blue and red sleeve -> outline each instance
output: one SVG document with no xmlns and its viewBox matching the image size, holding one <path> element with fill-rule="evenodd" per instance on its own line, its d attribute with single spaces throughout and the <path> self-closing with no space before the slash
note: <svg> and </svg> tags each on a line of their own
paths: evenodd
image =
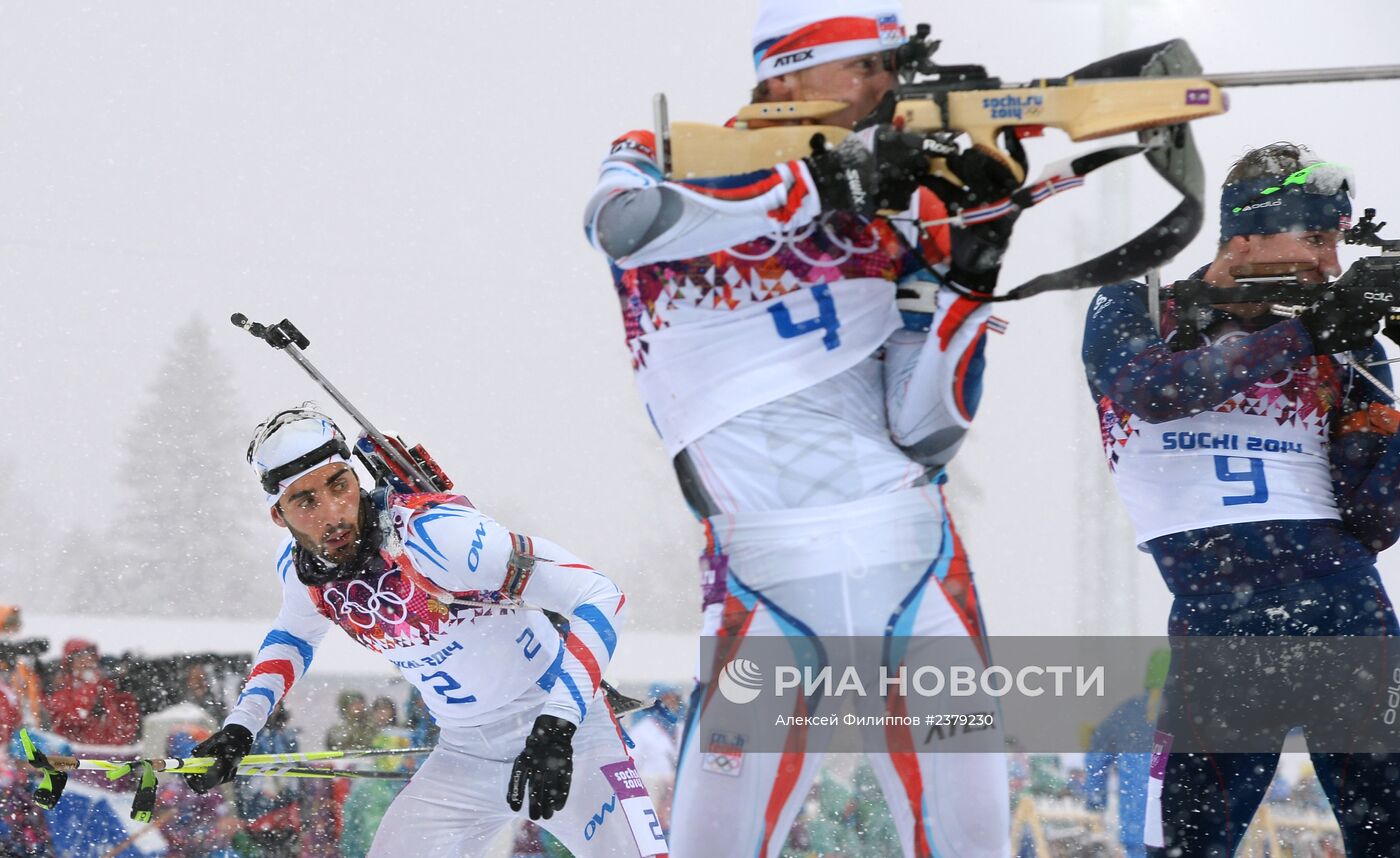
<svg viewBox="0 0 1400 858">
<path fill-rule="evenodd" d="M 1400 413 L 1388 395 L 1359 375 L 1348 390 L 1343 414 L 1334 427 L 1329 451 L 1335 492 L 1345 528 L 1370 550 L 1377 553 L 1395 543 L 1400 536 L 1400 431 Z M 1366 364 L 1386 359 L 1384 349 L 1378 342 L 1365 352 L 1356 354 Z M 1389 366 L 1378 364 L 1369 367 L 1369 371 L 1386 387 L 1393 386 Z"/>
</svg>

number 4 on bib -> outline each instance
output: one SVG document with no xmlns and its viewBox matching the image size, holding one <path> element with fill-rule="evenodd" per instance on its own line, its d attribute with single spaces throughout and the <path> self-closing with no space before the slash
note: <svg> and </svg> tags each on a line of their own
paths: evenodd
<svg viewBox="0 0 1400 858">
<path fill-rule="evenodd" d="M 818 316 L 794 323 L 790 310 L 785 301 L 779 301 L 766 309 L 772 315 L 777 332 L 783 339 L 792 339 L 818 330 L 824 331 L 823 344 L 828 352 L 840 347 L 839 329 L 840 325 L 834 300 L 827 284 L 818 284 L 807 290 L 816 303 Z"/>
</svg>

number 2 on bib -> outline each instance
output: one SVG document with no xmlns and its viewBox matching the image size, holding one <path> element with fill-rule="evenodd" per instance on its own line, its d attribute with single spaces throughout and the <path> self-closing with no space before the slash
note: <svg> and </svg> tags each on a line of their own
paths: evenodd
<svg viewBox="0 0 1400 858">
<path fill-rule="evenodd" d="M 793 321 L 790 310 L 785 301 L 779 301 L 766 309 L 772 316 L 778 334 L 785 339 L 791 339 L 819 330 L 824 332 L 823 343 L 827 351 L 834 350 L 840 346 L 839 329 L 840 325 L 834 300 L 827 284 L 818 284 L 808 290 L 816 303 L 818 316 L 797 322 Z"/>
<path fill-rule="evenodd" d="M 433 680 L 441 680 L 441 683 L 432 686 L 432 690 L 442 696 L 448 704 L 454 704 L 471 703 L 476 701 L 475 695 L 453 696 L 449 693 L 460 690 L 462 686 L 452 677 L 444 671 L 438 671 L 431 674 L 425 674 L 420 677 L 420 681 L 427 682 Z"/>
<path fill-rule="evenodd" d="M 1222 505 L 1229 506 L 1268 502 L 1269 493 L 1265 476 L 1263 459 L 1251 457 L 1237 457 L 1218 455 L 1214 457 L 1216 478 L 1225 482 L 1250 482 L 1254 488 L 1251 495 L 1229 495 L 1222 497 Z M 1234 459 L 1248 464 L 1248 470 L 1240 471 L 1232 469 Z"/>
</svg>

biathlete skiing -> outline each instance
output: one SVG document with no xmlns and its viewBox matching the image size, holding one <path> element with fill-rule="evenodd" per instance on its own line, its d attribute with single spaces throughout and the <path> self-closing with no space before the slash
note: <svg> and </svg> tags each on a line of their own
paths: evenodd
<svg viewBox="0 0 1400 858">
<path fill-rule="evenodd" d="M 510 532 L 454 494 L 363 491 L 344 435 L 328 416 L 303 406 L 280 412 L 259 426 L 247 452 L 275 523 L 289 532 L 274 565 L 283 593 L 281 610 L 261 645 L 239 699 L 221 729 L 193 752 L 218 759 L 205 773 L 185 775 L 191 786 L 204 792 L 231 778 L 273 709 L 310 666 L 318 644 L 335 625 L 361 645 L 384 656 L 417 688 L 441 731 L 438 745 L 389 808 L 373 841 L 372 857 L 481 855 L 498 831 L 526 813 L 579 856 L 653 856 L 667 853 L 661 829 L 600 685 L 617 643 L 625 596 L 611 580 L 551 542 Z M 563 618 L 568 629 L 561 633 L 546 611 Z"/>
</svg>

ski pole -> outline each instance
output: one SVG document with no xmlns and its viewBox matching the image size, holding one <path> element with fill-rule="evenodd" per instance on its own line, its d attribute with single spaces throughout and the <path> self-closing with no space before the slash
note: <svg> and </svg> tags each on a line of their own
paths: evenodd
<svg viewBox="0 0 1400 858">
<path fill-rule="evenodd" d="M 41 780 L 35 790 L 34 801 L 42 808 L 53 809 L 62 795 L 70 771 L 103 771 L 111 781 L 133 774 L 140 776 L 130 817 L 140 822 L 151 822 L 157 790 L 157 774 L 194 774 L 206 772 L 216 760 L 210 757 L 142 759 L 127 761 L 57 755 L 49 756 L 36 747 L 27 730 L 21 728 L 20 737 L 28 763 L 41 774 Z M 414 756 L 430 753 L 432 748 L 405 748 L 401 749 L 372 749 L 281 754 L 247 755 L 236 770 L 237 776 L 403 780 L 413 777 L 410 773 L 396 772 L 344 770 L 308 765 L 313 761 L 347 760 L 391 756 Z"/>
<path fill-rule="evenodd" d="M 156 771 L 190 773 L 205 771 L 217 760 L 212 757 L 171 758 L 155 758 L 148 760 L 118 760 L 60 755 L 43 755 L 43 765 L 27 730 L 21 729 L 21 739 L 31 766 L 45 770 L 59 772 L 83 770 L 108 772 L 110 778 L 115 779 L 129 773 L 133 767 L 144 762 L 150 763 Z M 401 749 L 360 749 L 279 754 L 246 755 L 239 765 L 290 765 L 337 760 L 359 759 L 386 756 L 418 756 L 431 753 L 432 747 L 416 747 Z"/>
<path fill-rule="evenodd" d="M 236 774 L 240 777 L 260 776 L 269 777 L 289 777 L 321 779 L 340 778 L 357 779 L 408 780 L 412 778 L 412 773 L 400 771 L 358 770 L 343 770 L 311 766 L 297 767 L 255 766 L 246 767 L 240 766 Z"/>
<path fill-rule="evenodd" d="M 157 772 L 172 773 L 198 773 L 206 771 L 217 760 L 211 757 L 142 759 L 127 761 L 72 757 L 54 755 L 48 757 L 52 770 L 63 772 L 70 771 L 104 771 L 109 779 L 115 780 L 128 774 L 138 765 L 149 763 Z M 248 755 L 239 766 L 283 766 L 330 761 L 359 759 L 382 756 L 412 756 L 430 753 L 432 748 L 413 748 L 398 750 L 389 749 L 354 752 L 316 752 L 304 754 L 262 755 Z"/>
</svg>

